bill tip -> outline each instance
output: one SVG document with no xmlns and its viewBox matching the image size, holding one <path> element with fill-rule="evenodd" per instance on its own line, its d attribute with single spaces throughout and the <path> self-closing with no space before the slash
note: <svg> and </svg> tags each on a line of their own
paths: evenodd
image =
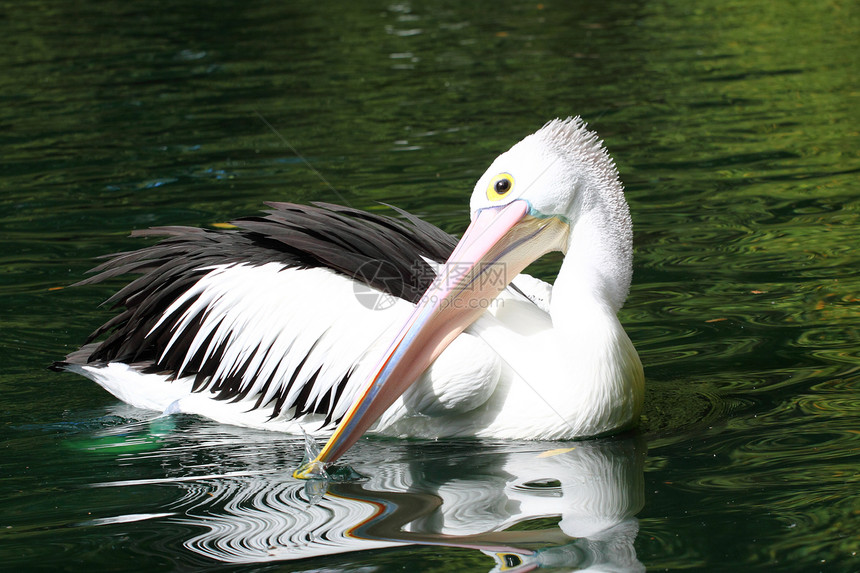
<svg viewBox="0 0 860 573">
<path fill-rule="evenodd" d="M 305 462 L 298 468 L 292 474 L 295 479 L 306 480 L 328 480 L 329 477 L 325 469 L 325 464 L 317 459 L 313 459 L 313 460 Z"/>
</svg>

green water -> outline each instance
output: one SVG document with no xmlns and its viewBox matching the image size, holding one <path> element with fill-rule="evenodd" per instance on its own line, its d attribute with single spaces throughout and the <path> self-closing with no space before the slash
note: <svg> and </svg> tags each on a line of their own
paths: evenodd
<svg viewBox="0 0 860 573">
<path fill-rule="evenodd" d="M 0 9 L 0 413 L 0 563 L 10 570 L 486 571 L 529 561 L 557 571 L 614 566 L 619 570 L 770 571 L 860 571 L 858 448 L 860 428 L 858 311 L 860 251 L 857 247 L 860 99 L 860 9 L 856 2 L 673 1 L 635 2 L 113 2 L 6 2 Z M 126 408 L 87 379 L 47 372 L 44 367 L 74 348 L 111 313 L 98 305 L 121 283 L 69 290 L 97 255 L 135 247 L 128 231 L 158 225 L 209 225 L 259 211 L 264 200 L 331 201 L 382 211 L 379 201 L 396 204 L 456 234 L 465 229 L 470 188 L 495 155 L 551 118 L 579 114 L 601 134 L 620 168 L 635 225 L 635 281 L 621 317 L 647 368 L 646 416 L 633 436 L 571 446 L 557 443 L 362 441 L 349 459 L 370 481 L 337 487 L 312 506 L 315 493 L 288 476 L 302 456 L 302 442 L 291 437 L 226 427 L 188 416 L 154 420 L 152 413 Z M 549 280 L 559 258 L 550 258 L 531 269 Z M 602 494 L 618 500 L 611 511 L 594 509 Z"/>
</svg>

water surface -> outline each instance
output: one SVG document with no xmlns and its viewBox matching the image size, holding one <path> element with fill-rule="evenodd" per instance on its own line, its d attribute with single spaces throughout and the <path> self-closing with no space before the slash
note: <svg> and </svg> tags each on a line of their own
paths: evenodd
<svg viewBox="0 0 860 573">
<path fill-rule="evenodd" d="M 858 570 L 858 270 L 858 66 L 860 14 L 856 2 L 664 2 L 287 3 L 255 2 L 20 2 L 2 6 L 0 45 L 0 341 L 2 404 L 0 475 L 0 562 L 16 570 L 366 570 L 477 571 L 529 569 L 848 571 Z M 635 224 L 635 280 L 621 317 L 647 368 L 646 412 L 639 432 L 585 443 L 362 440 L 349 459 L 368 481 L 334 486 L 324 497 L 289 476 L 303 454 L 301 439 L 231 428 L 188 416 L 165 418 L 125 407 L 85 379 L 45 371 L 111 314 L 98 306 L 120 283 L 69 290 L 100 254 L 136 247 L 129 231 L 156 225 L 210 225 L 257 212 L 265 200 L 330 201 L 383 211 L 380 200 L 409 210 L 453 233 L 463 232 L 471 187 L 493 157 L 552 117 L 580 114 L 600 134 L 620 167 Z M 560 259 L 551 256 L 531 270 L 549 280 Z"/>
</svg>

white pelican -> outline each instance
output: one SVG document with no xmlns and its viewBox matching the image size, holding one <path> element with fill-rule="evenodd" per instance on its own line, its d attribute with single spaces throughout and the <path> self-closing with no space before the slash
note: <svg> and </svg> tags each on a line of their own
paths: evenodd
<svg viewBox="0 0 860 573">
<path fill-rule="evenodd" d="M 429 438 L 463 436 L 548 440 L 607 435 L 636 425 L 643 401 L 644 375 L 638 355 L 616 316 L 627 296 L 632 274 L 632 225 L 615 165 L 596 135 L 578 117 L 551 121 L 498 157 L 477 182 L 470 203 L 472 221 L 459 243 L 446 233 L 402 211 L 397 219 L 332 205 L 301 206 L 276 203 L 267 215 L 233 221 L 236 229 L 219 231 L 180 227 L 155 228 L 141 234 L 168 236 L 162 242 L 131 252 L 112 255 L 85 284 L 132 272 L 141 275 L 108 300 L 122 310 L 92 335 L 89 343 L 54 366 L 87 376 L 130 405 L 162 411 L 194 413 L 232 424 L 292 432 L 333 433 L 318 457 L 295 475 L 302 478 L 335 461 L 365 432 Z M 566 253 L 554 286 L 518 273 L 550 250 Z"/>
</svg>

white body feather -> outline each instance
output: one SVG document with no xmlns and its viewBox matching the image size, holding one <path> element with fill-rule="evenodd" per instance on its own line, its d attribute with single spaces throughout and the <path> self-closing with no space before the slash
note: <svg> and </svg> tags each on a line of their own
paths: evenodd
<svg viewBox="0 0 860 573">
<path fill-rule="evenodd" d="M 388 308 L 368 308 L 356 298 L 354 281 L 325 269 L 294 269 L 271 263 L 256 267 L 240 264 L 215 267 L 167 311 L 165 318 L 182 307 L 183 301 L 200 295 L 195 304 L 185 311 L 173 338 L 173 343 L 195 315 L 206 316 L 190 347 L 195 350 L 215 331 L 209 345 L 210 353 L 226 339 L 229 343 L 219 367 L 226 372 L 234 370 L 250 355 L 259 375 L 246 383 L 256 385 L 241 401 L 215 400 L 210 391 L 192 392 L 193 376 L 148 374 L 116 361 L 105 365 L 72 365 L 68 368 L 93 380 L 121 400 L 136 407 L 162 412 L 196 414 L 228 424 L 292 433 L 330 434 L 331 426 L 322 426 L 325 416 L 314 413 L 294 420 L 290 410 L 270 420 L 270 408 L 255 408 L 257 390 L 273 372 L 276 383 L 269 387 L 263 404 L 283 390 L 282 385 L 296 374 L 291 392 L 298 393 L 320 366 L 322 370 L 313 380 L 312 396 L 323 396 L 349 372 L 353 372 L 332 417 L 338 419 L 353 400 L 368 369 L 373 367 L 387 340 L 415 306 L 390 296 Z M 444 351 L 420 380 L 388 409 L 371 431 L 388 435 L 432 438 L 458 436 L 509 438 L 556 439 L 599 434 L 613 429 L 635 406 L 625 397 L 609 401 L 578 383 L 577 364 L 592 363 L 577 359 L 578 353 L 613 353 L 613 345 L 630 345 L 614 315 L 584 317 L 589 327 L 578 344 L 562 349 L 548 311 L 551 285 L 522 274 L 513 283 L 536 304 L 508 290 L 490 304 L 487 312 Z M 596 429 L 579 413 L 590 412 L 597 402 L 617 406 L 606 413 L 604 423 Z"/>
</svg>

